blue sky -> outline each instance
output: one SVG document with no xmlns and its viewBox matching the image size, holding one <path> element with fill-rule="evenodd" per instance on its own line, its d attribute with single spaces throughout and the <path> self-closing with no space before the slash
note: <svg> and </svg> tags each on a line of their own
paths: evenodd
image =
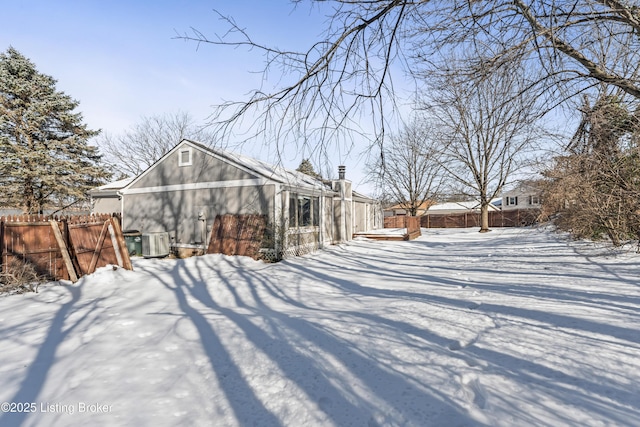
<svg viewBox="0 0 640 427">
<path fill-rule="evenodd" d="M 80 102 L 79 110 L 90 128 L 116 134 L 139 122 L 141 117 L 183 111 L 189 112 L 198 122 L 203 122 L 211 112 L 211 106 L 226 100 L 238 100 L 260 85 L 261 76 L 254 72 L 262 70 L 262 57 L 257 53 L 238 49 L 201 45 L 176 39 L 177 34 L 188 32 L 192 26 L 211 37 L 226 28 L 212 10 L 231 16 L 257 40 L 280 47 L 299 49 L 307 47 L 322 33 L 325 16 L 305 3 L 297 9 L 287 0 L 262 0 L 120 1 L 23 0 L 4 3 L 2 7 L 3 22 L 0 26 L 0 50 L 5 51 L 11 45 L 34 62 L 38 70 L 57 79 L 57 87 Z M 335 165 L 346 164 L 349 176 L 360 190 L 370 192 L 363 177 L 364 161 L 357 153 L 337 155 L 332 161 Z M 275 154 L 264 148 L 246 147 L 242 152 L 272 162 Z M 304 153 L 286 153 L 285 166 L 296 168 Z"/>
</svg>

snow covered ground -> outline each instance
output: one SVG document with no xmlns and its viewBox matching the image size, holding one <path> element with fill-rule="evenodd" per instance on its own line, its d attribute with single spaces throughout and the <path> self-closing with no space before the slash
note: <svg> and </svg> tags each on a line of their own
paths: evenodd
<svg viewBox="0 0 640 427">
<path fill-rule="evenodd" d="M 0 403 L 0 426 L 520 426 L 640 426 L 640 256 L 631 251 L 622 253 L 584 242 L 570 242 L 543 229 L 499 229 L 487 234 L 467 230 L 423 230 L 423 237 L 409 242 L 355 241 L 350 244 L 276 264 L 265 264 L 246 258 L 213 255 L 182 260 L 136 260 L 134 272 L 104 268 L 71 286 L 51 285 L 41 287 L 40 293 L 0 297 Z"/>
</svg>

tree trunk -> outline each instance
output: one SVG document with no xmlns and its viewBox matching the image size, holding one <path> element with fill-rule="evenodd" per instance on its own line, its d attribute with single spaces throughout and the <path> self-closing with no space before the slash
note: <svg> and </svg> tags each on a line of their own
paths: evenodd
<svg viewBox="0 0 640 427">
<path fill-rule="evenodd" d="M 482 233 L 488 232 L 490 231 L 489 227 L 488 212 L 488 203 L 483 202 L 481 205 L 481 229 L 478 231 Z"/>
</svg>

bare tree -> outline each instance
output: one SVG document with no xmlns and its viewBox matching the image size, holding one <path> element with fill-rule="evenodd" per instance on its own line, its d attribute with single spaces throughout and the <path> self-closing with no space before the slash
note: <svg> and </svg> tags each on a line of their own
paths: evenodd
<svg viewBox="0 0 640 427">
<path fill-rule="evenodd" d="M 213 144 L 214 140 L 213 136 L 201 126 L 197 126 L 190 114 L 183 112 L 143 117 L 140 122 L 121 134 L 115 136 L 106 134 L 98 138 L 97 143 L 105 157 L 106 161 L 111 164 L 112 168 L 122 176 L 136 176 L 145 170 L 170 150 L 183 139 L 187 138 L 206 144 Z"/>
<path fill-rule="evenodd" d="M 436 198 L 443 182 L 443 178 L 439 148 L 435 138 L 435 132 L 433 126 L 425 119 L 416 119 L 404 127 L 400 132 L 389 137 L 389 143 L 384 144 L 382 154 L 374 163 L 369 166 L 369 173 L 376 181 L 378 187 L 384 196 L 408 211 L 411 216 L 416 216 L 418 209 L 425 203 Z"/>
<path fill-rule="evenodd" d="M 452 49 L 472 47 L 494 53 L 464 65 L 472 72 L 488 63 L 497 65 L 510 61 L 516 55 L 544 73 L 521 90 L 533 91 L 529 96 L 546 96 L 548 108 L 600 82 L 615 85 L 633 97 L 640 98 L 638 71 L 640 61 L 638 1 L 608 0 L 502 0 L 498 1 L 438 0 L 308 0 L 312 7 L 330 5 L 325 35 L 305 51 L 299 52 L 274 48 L 256 41 L 232 18 L 218 14 L 227 26 L 223 35 L 210 37 L 197 30 L 179 37 L 197 42 L 259 50 L 265 55 L 265 78 L 271 72 L 284 77 L 274 90 L 257 88 L 245 100 L 220 104 L 212 118 L 224 137 L 240 127 L 250 135 L 271 136 L 279 146 L 292 143 L 317 144 L 326 152 L 333 140 L 352 142 L 347 135 L 370 136 L 379 144 L 387 124 L 387 113 L 391 111 L 399 94 L 394 85 L 394 72 L 399 71 L 412 78 L 420 79 L 426 67 L 449 67 L 447 61 L 437 61 L 437 53 L 446 53 L 440 58 L 446 58 Z M 361 126 L 362 117 L 373 118 L 375 127 L 371 133 Z M 303 0 L 292 0 L 297 7 Z"/>
<path fill-rule="evenodd" d="M 483 73 L 471 79 L 454 71 L 443 76 L 432 94 L 427 106 L 438 122 L 441 130 L 440 139 L 443 145 L 443 166 L 450 176 L 469 190 L 471 195 L 478 199 L 481 207 L 481 232 L 489 231 L 488 222 L 488 209 L 492 199 L 497 197 L 513 172 L 518 169 L 540 136 L 536 126 L 538 115 L 535 100 L 522 95 L 522 88 L 526 83 L 528 74 L 520 63 L 513 61 L 509 66 L 505 64 L 495 69 L 485 69 Z"/>
</svg>

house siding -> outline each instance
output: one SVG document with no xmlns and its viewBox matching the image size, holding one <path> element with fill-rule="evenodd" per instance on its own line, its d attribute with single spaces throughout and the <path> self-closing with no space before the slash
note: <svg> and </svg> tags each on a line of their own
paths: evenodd
<svg viewBox="0 0 640 427">
<path fill-rule="evenodd" d="M 353 233 L 364 232 L 371 228 L 367 226 L 368 221 L 369 223 L 367 204 L 362 202 L 353 202 L 354 210 L 354 220 Z"/>
<path fill-rule="evenodd" d="M 191 149 L 192 157 L 191 165 L 179 167 L 181 150 L 176 150 L 168 155 L 163 161 L 156 164 L 130 186 L 129 189 L 155 188 L 163 186 L 182 184 L 190 184 L 210 182 L 233 181 L 257 179 L 257 175 L 250 173 L 200 150 L 196 147 L 186 146 Z"/>
<path fill-rule="evenodd" d="M 526 186 L 523 186 L 503 193 L 502 197 L 503 199 L 502 208 L 505 211 L 523 209 L 536 209 L 540 208 L 540 192 L 534 188 L 530 188 Z"/>
<path fill-rule="evenodd" d="M 168 232 L 172 243 L 194 244 L 208 242 L 216 215 L 231 214 L 237 215 L 250 214 L 266 215 L 273 236 L 275 253 L 302 254 L 330 244 L 351 240 L 354 229 L 366 231 L 378 216 L 368 210 L 380 207 L 378 203 L 364 196 L 354 196 L 351 183 L 343 179 L 332 181 L 330 187 L 327 183 L 290 171 L 285 171 L 256 160 L 220 150 L 211 149 L 189 140 L 183 140 L 167 154 L 119 192 L 122 196 L 123 227 L 128 230 L 138 230 L 143 233 Z M 295 212 L 296 223 L 289 224 L 290 196 L 297 200 Z M 311 202 L 311 215 L 308 211 Z"/>
<path fill-rule="evenodd" d="M 124 197 L 124 207 L 123 226 L 127 229 L 135 229 L 144 232 L 155 232 L 168 231 L 172 242 L 178 243 L 187 243 L 206 242 L 216 215 L 229 214 L 258 214 L 267 215 L 270 221 L 274 218 L 275 185 L 268 184 L 261 186 L 242 186 L 196 190 L 171 191 L 136 194 L 129 194 Z M 207 235 L 203 235 L 203 221 L 199 220 L 199 213 L 204 213 Z"/>
<path fill-rule="evenodd" d="M 121 199 L 116 195 L 114 196 L 96 198 L 92 198 L 92 207 L 91 212 L 94 214 L 106 214 L 121 213 Z"/>
</svg>

